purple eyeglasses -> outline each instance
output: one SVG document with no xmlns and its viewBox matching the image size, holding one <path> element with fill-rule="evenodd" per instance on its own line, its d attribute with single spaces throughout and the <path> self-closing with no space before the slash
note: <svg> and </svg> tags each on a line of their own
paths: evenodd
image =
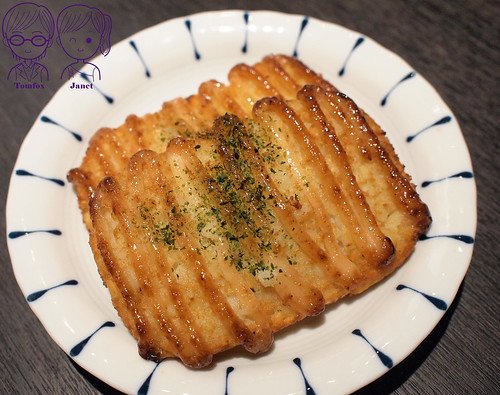
<svg viewBox="0 0 500 395">
<path fill-rule="evenodd" d="M 26 38 L 21 35 L 18 34 L 11 36 L 8 40 L 12 46 L 19 46 L 23 45 L 26 41 L 30 41 L 34 46 L 40 47 L 46 44 L 48 40 L 48 39 L 41 35 L 37 35 L 32 37 L 33 38 Z"/>
</svg>

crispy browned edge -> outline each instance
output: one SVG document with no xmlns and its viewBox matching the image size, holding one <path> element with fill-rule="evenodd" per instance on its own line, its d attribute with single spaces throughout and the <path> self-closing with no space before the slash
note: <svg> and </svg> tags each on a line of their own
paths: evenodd
<svg viewBox="0 0 500 395">
<path fill-rule="evenodd" d="M 387 270 L 387 275 L 403 263 L 410 254 L 418 237 L 425 232 L 430 223 L 430 217 L 427 207 L 421 202 L 409 177 L 382 129 L 365 113 L 357 108 L 351 100 L 342 95 L 357 116 L 359 121 L 366 124 L 366 129 L 373 141 L 378 141 L 377 150 L 396 182 L 404 191 L 404 195 L 410 198 L 410 204 L 406 204 L 407 209 L 416 219 L 417 225 L 414 230 L 414 239 L 410 249 L 401 253 L 397 261 Z M 316 83 L 332 95 L 341 95 L 334 87 L 296 59 L 285 56 L 279 55 L 274 57 L 267 57 L 264 62 L 268 61 L 275 65 L 279 64 L 281 78 L 285 74 L 281 71 L 288 69 L 295 77 L 298 83 Z M 87 197 L 79 200 L 82 212 L 87 212 L 85 204 L 92 191 L 92 187 L 89 183 L 87 174 L 80 169 L 72 169 L 68 175 L 68 179 L 74 184 L 78 195 Z M 103 129 L 96 134 L 91 141 L 90 145 L 102 138 L 106 138 L 108 134 L 114 132 L 109 129 Z M 127 125 L 137 123 L 137 117 L 132 116 L 127 119 Z M 272 90 L 272 84 L 268 84 L 267 89 L 274 94 L 278 92 Z M 90 230 L 90 218 L 83 218 Z M 125 322 L 130 331 L 134 334 L 134 328 Z M 140 148 L 131 144 L 131 152 Z M 261 78 L 256 71 L 251 69 L 250 73 L 256 74 L 257 78 Z M 241 69 L 243 65 L 237 65 L 233 70 Z M 105 272 L 101 274 L 105 282 L 107 276 Z M 91 234 L 91 244 L 95 243 Z M 114 299 L 112 303 L 122 303 Z M 365 288 L 360 287 L 359 293 Z M 129 131 L 134 132 L 133 126 Z M 128 158 L 123 158 L 125 163 Z"/>
</svg>

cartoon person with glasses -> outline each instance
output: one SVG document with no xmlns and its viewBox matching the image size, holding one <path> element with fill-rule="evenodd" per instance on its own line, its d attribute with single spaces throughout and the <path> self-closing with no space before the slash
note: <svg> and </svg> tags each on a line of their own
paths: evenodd
<svg viewBox="0 0 500 395">
<path fill-rule="evenodd" d="M 48 81 L 49 75 L 47 68 L 38 61 L 46 55 L 47 48 L 51 46 L 55 27 L 53 16 L 46 7 L 30 2 L 24 2 L 16 5 L 10 9 L 3 18 L 2 27 L 3 42 L 11 51 L 13 56 L 19 63 L 12 67 L 7 75 L 7 79 L 17 82 L 26 82 L 30 83 Z"/>
<path fill-rule="evenodd" d="M 99 52 L 105 56 L 110 52 L 110 36 L 112 24 L 110 16 L 102 12 L 97 8 L 79 4 L 75 4 L 64 8 L 59 14 L 57 18 L 57 30 L 58 34 L 57 41 L 67 55 L 76 61 L 65 67 L 61 74 L 61 78 L 71 78 L 76 75 L 85 75 L 91 82 L 101 79 L 101 73 L 98 66 L 88 61 Z M 91 70 L 88 74 L 79 70 L 84 65 L 91 65 Z"/>
</svg>

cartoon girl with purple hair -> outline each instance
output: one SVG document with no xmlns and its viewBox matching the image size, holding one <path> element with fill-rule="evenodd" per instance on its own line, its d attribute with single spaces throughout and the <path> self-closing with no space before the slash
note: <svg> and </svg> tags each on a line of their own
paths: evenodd
<svg viewBox="0 0 500 395">
<path fill-rule="evenodd" d="M 61 74 L 61 78 L 71 78 L 76 75 L 83 75 L 88 78 L 91 82 L 101 79 L 101 74 L 99 68 L 88 60 L 95 56 L 98 51 L 105 56 L 110 52 L 110 36 L 112 24 L 110 16 L 102 12 L 97 8 L 79 4 L 75 4 L 64 8 L 59 14 L 57 20 L 57 30 L 58 34 L 57 41 L 67 55 L 77 61 L 68 65 Z M 90 73 L 85 73 L 79 70 L 85 64 L 89 65 L 93 68 Z"/>
<path fill-rule="evenodd" d="M 51 46 L 55 26 L 53 17 L 49 10 L 45 7 L 31 2 L 24 2 L 14 6 L 5 14 L 2 24 L 3 43 L 11 50 L 13 56 L 19 63 L 12 67 L 7 75 L 7 79 L 17 82 L 41 82 L 49 80 L 49 74 L 47 68 L 38 61 L 46 55 L 47 48 Z"/>
</svg>

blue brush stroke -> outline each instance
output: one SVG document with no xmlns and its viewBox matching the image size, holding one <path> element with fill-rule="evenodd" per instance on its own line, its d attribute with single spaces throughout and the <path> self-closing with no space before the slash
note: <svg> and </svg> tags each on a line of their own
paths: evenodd
<svg viewBox="0 0 500 395">
<path fill-rule="evenodd" d="M 448 123 L 452 120 L 451 116 L 445 116 L 440 119 L 432 124 L 426 127 L 425 127 L 413 135 L 407 137 L 406 141 L 409 143 L 410 142 L 423 132 L 427 131 L 427 130 L 439 125 L 442 125 Z"/>
<path fill-rule="evenodd" d="M 426 187 L 434 183 L 440 182 L 449 179 L 455 178 L 459 178 L 470 179 L 474 177 L 472 172 L 466 171 L 462 172 L 460 172 L 440 179 L 434 180 L 430 180 L 422 182 L 421 187 L 425 188 Z"/>
<path fill-rule="evenodd" d="M 66 184 L 63 180 L 55 178 L 51 178 L 35 174 L 23 169 L 17 169 L 15 173 L 18 176 L 31 176 L 37 178 L 38 178 L 52 182 L 58 185 L 63 186 Z"/>
<path fill-rule="evenodd" d="M 71 357 L 75 357 L 79 355 L 83 349 L 94 335 L 103 328 L 106 327 L 115 327 L 114 323 L 110 321 L 107 321 L 104 323 L 90 335 L 86 338 L 73 347 L 70 351 L 70 355 Z"/>
<path fill-rule="evenodd" d="M 140 60 L 145 70 L 145 74 L 147 78 L 150 78 L 151 76 L 150 70 L 149 69 L 144 60 L 144 59 L 139 51 L 135 41 L 131 40 L 130 39 L 129 43 L 132 48 L 133 48 Z"/>
<path fill-rule="evenodd" d="M 19 231 L 15 231 L 9 232 L 8 237 L 10 239 L 14 239 L 27 235 L 35 233 L 46 233 L 57 236 L 61 236 L 62 234 L 63 233 L 59 230 L 55 229 L 42 230 L 44 229 L 38 229 L 40 230 Z"/>
<path fill-rule="evenodd" d="M 316 395 L 316 393 L 306 378 L 301 365 L 301 359 L 299 358 L 295 358 L 294 357 L 293 362 L 299 369 L 303 378 L 306 392 L 306 395 Z"/>
<path fill-rule="evenodd" d="M 78 284 L 78 280 L 70 280 L 63 283 L 54 286 L 49 288 L 34 292 L 30 294 L 26 298 L 28 302 L 33 302 L 37 300 L 49 291 L 63 286 L 73 285 L 73 286 Z"/>
<path fill-rule="evenodd" d="M 441 310 L 446 311 L 448 307 L 447 303 L 441 299 L 435 297 L 424 293 L 406 285 L 400 284 L 396 287 L 396 290 L 401 291 L 399 290 L 407 289 L 411 290 L 421 295 L 434 305 L 437 308 Z"/>
<path fill-rule="evenodd" d="M 302 21 L 301 24 L 300 29 L 296 40 L 295 47 L 294 45 L 293 57 L 297 58 L 298 56 L 298 48 L 299 42 L 301 38 L 303 32 L 309 21 L 309 18 L 306 16 L 304 16 Z"/>
<path fill-rule="evenodd" d="M 241 52 L 245 54 L 247 53 L 248 49 L 248 30 L 249 14 L 246 10 L 243 14 L 243 17 L 245 25 L 245 32 L 244 43 L 241 49 Z"/>
<path fill-rule="evenodd" d="M 94 82 L 90 80 L 88 76 L 84 74 L 80 74 L 81 78 L 85 80 L 86 82 L 91 83 L 92 83 L 95 90 L 102 95 L 109 104 L 113 104 L 114 103 L 114 99 L 108 95 L 107 95 L 97 86 L 96 86 Z"/>
<path fill-rule="evenodd" d="M 196 45 L 192 31 L 191 26 L 191 21 L 188 19 L 185 20 L 185 25 L 188 30 L 191 40 L 194 52 L 194 55 L 196 60 L 200 60 L 201 58 L 201 56 L 197 49 Z"/>
<path fill-rule="evenodd" d="M 352 48 L 348 54 L 341 68 L 338 73 L 338 76 L 341 77 L 345 74 L 345 70 L 348 62 L 352 54 L 356 48 L 357 48 L 364 42 L 365 38 L 363 37 L 359 37 L 356 41 Z"/>
<path fill-rule="evenodd" d="M 40 119 L 42 122 L 52 124 L 60 127 L 70 133 L 76 140 L 80 142 L 83 140 L 81 135 L 71 130 L 57 122 L 47 116 L 43 115 L 42 115 Z"/>
<path fill-rule="evenodd" d="M 394 365 L 392 359 L 381 351 L 375 347 L 373 345 L 362 333 L 360 329 L 356 329 L 352 331 L 352 335 L 353 334 L 360 337 L 365 340 L 367 344 L 369 344 L 379 358 L 382 363 L 389 369 L 393 367 Z"/>
<path fill-rule="evenodd" d="M 470 236 L 466 235 L 437 235 L 429 236 L 424 234 L 419 237 L 419 240 L 423 241 L 435 238 L 449 238 L 457 240 L 467 244 L 473 244 L 474 242 L 474 238 Z"/>
<path fill-rule="evenodd" d="M 381 106 L 385 106 L 390 95 L 400 84 L 416 76 L 416 73 L 413 71 L 411 71 L 395 84 L 387 93 L 382 99 L 380 103 Z"/>
<path fill-rule="evenodd" d="M 137 395 L 145 395 L 148 393 L 151 380 L 153 376 L 153 375 L 160 364 L 161 363 L 157 363 L 155 367 L 143 383 L 140 387 L 137 393 Z"/>
<path fill-rule="evenodd" d="M 225 381 L 225 395 L 228 395 L 228 379 L 230 374 L 234 371 L 234 367 L 229 366 L 226 370 Z"/>
</svg>

